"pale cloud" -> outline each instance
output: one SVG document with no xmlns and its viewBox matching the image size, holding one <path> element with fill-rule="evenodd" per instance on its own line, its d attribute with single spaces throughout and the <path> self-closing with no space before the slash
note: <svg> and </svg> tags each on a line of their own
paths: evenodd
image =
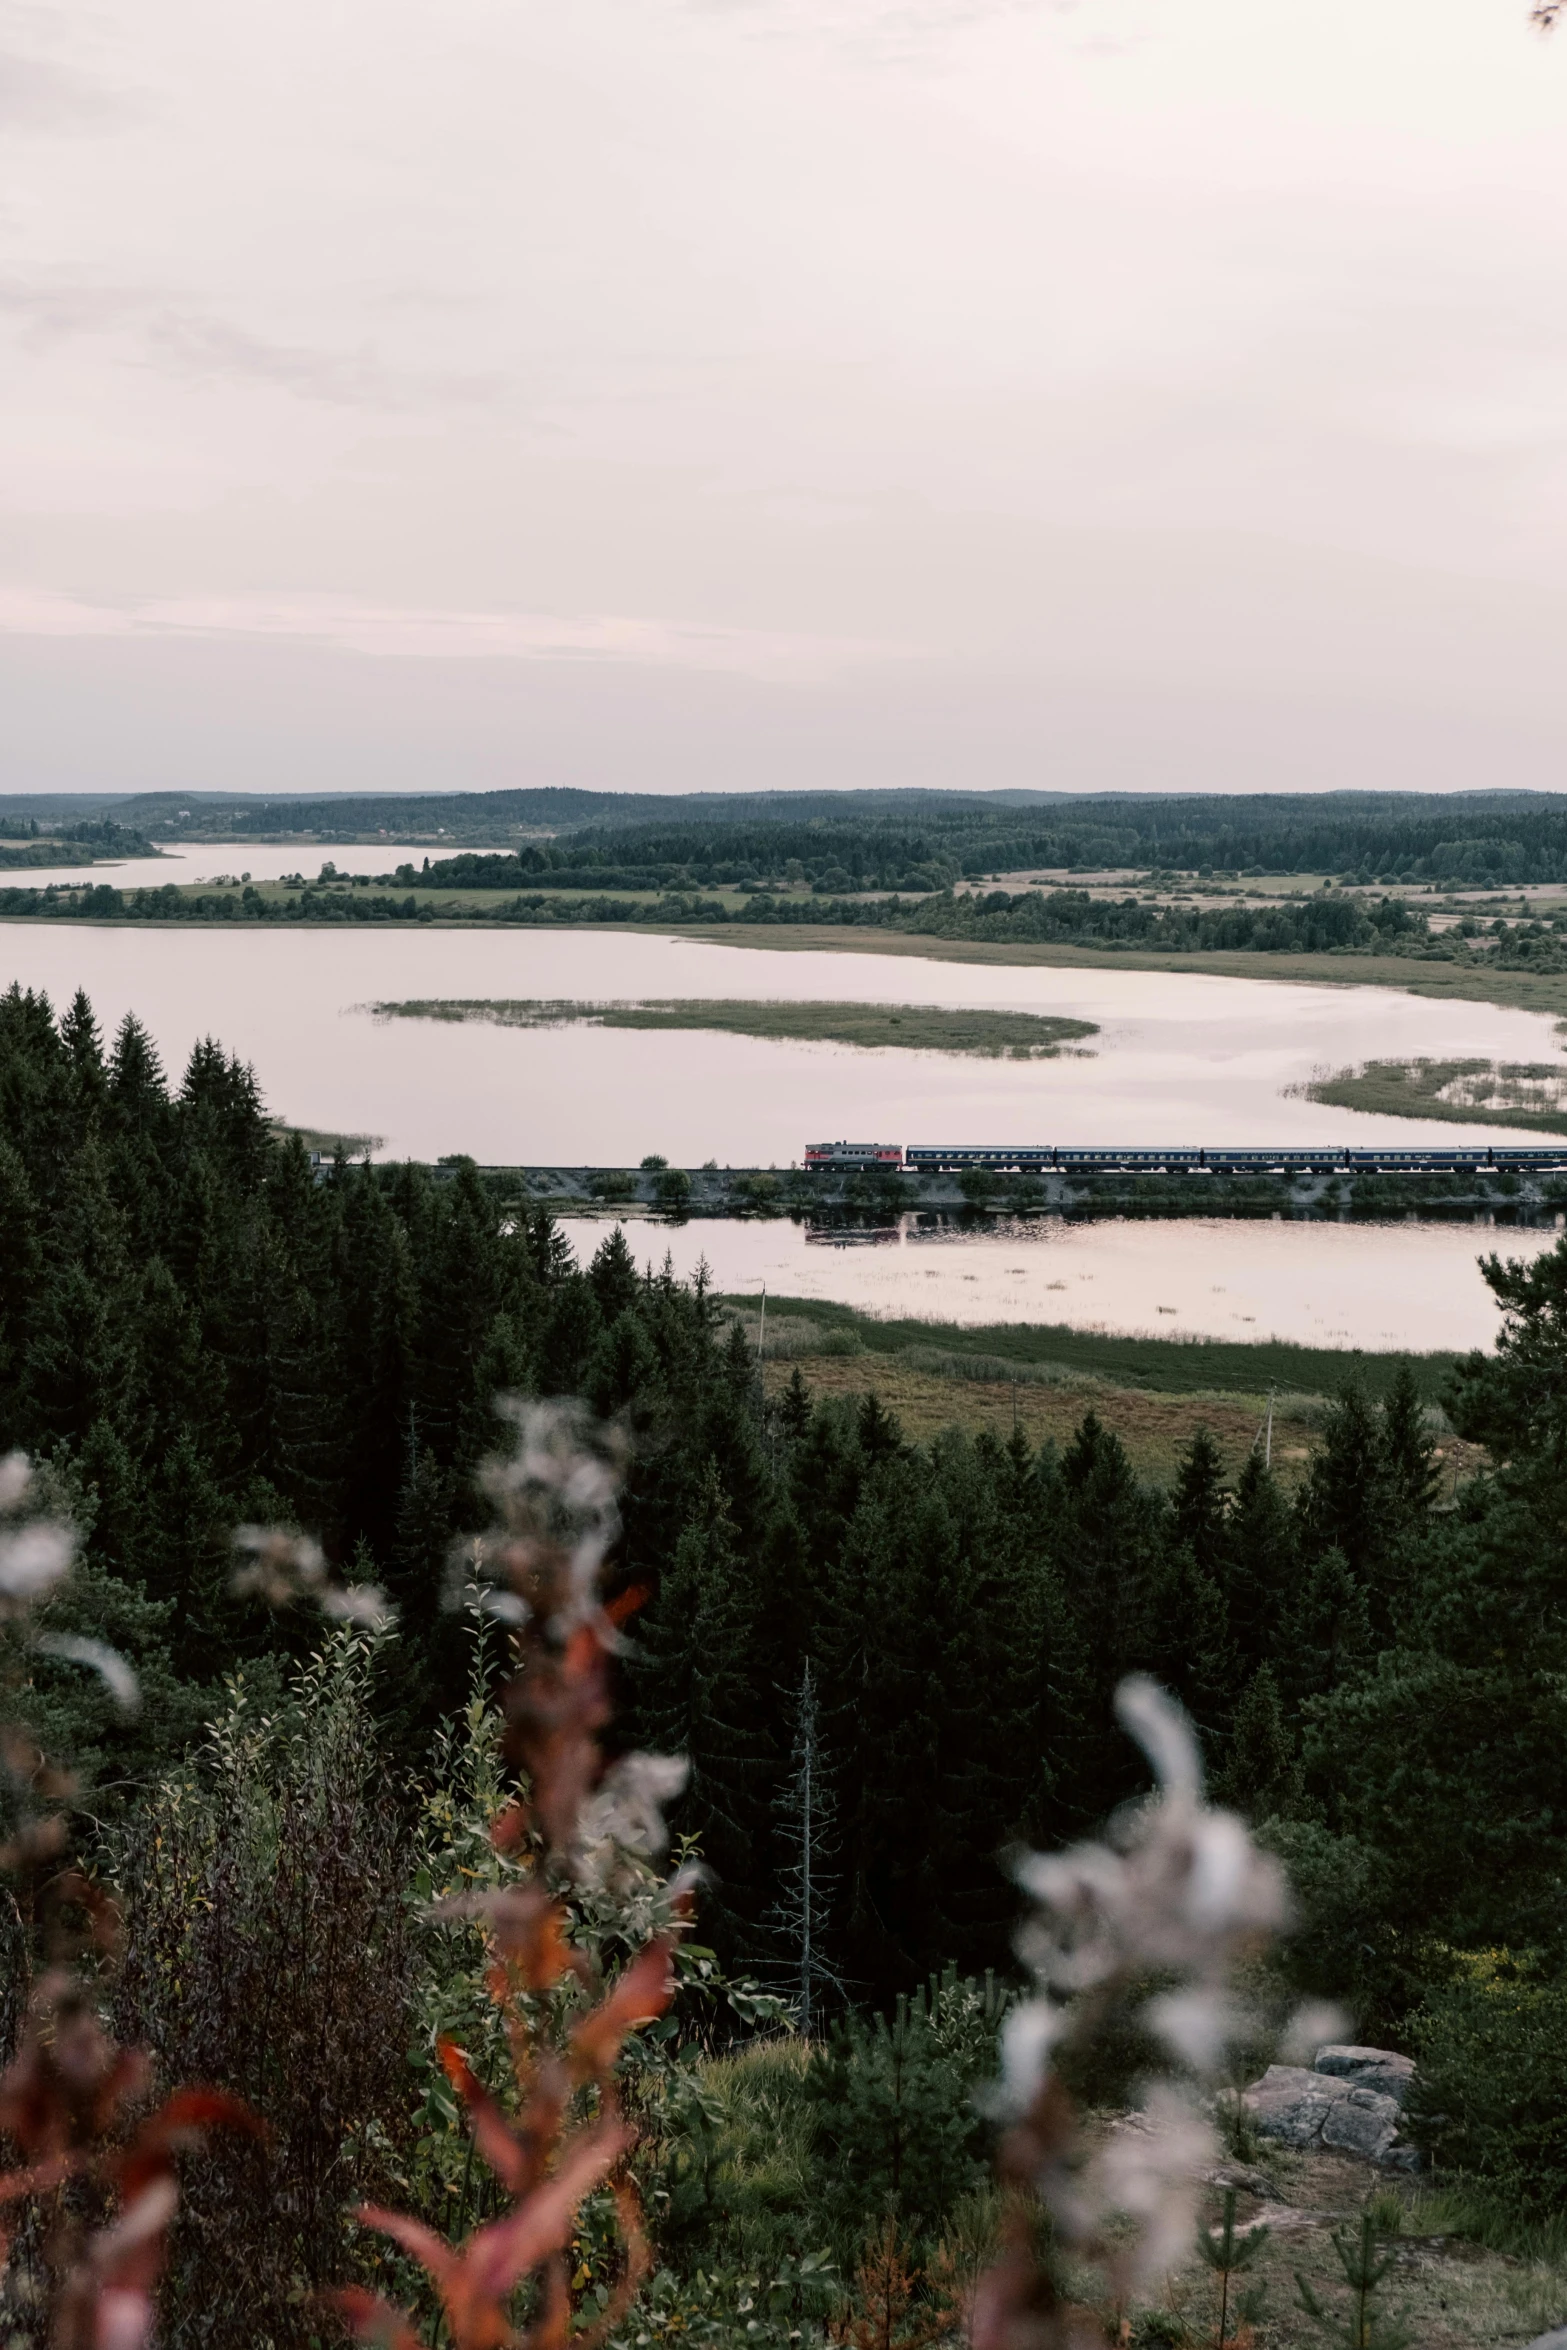
<svg viewBox="0 0 1567 2350">
<path fill-rule="evenodd" d="M 817 683 L 844 669 L 903 658 L 898 647 L 609 615 L 575 615 L 394 608 L 321 595 L 197 597 L 112 605 L 27 587 L 0 587 L 0 635 L 51 638 L 288 640 L 296 644 L 384 660 L 606 663 L 722 673 L 765 680 Z"/>
</svg>

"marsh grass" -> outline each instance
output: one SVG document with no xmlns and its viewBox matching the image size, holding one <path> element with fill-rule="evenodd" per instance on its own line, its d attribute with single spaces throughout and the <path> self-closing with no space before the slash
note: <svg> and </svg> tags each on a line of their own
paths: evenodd
<svg viewBox="0 0 1567 2350">
<path fill-rule="evenodd" d="M 1009 1323 L 972 1326 L 913 1318 L 884 1318 L 826 1300 L 769 1295 L 767 1354 L 772 1358 L 775 1317 L 799 1317 L 839 1340 L 851 1334 L 863 1353 L 902 1357 L 912 1348 L 933 1350 L 951 1362 L 996 1363 L 1003 1378 L 1025 1378 L 1029 1365 L 1101 1380 L 1107 1385 L 1190 1395 L 1218 1393 L 1255 1399 L 1274 1389 L 1281 1398 L 1320 1398 L 1337 1393 L 1351 1370 L 1374 1401 L 1386 1397 L 1400 1369 L 1408 1367 L 1426 1404 L 1436 1404 L 1459 1357 L 1453 1352 L 1414 1354 L 1318 1349 L 1270 1339 L 1251 1342 L 1179 1337 L 1159 1338 L 1080 1331 L 1064 1325 Z M 755 1312 L 755 1298 L 728 1295 L 719 1301 L 733 1310 Z"/>
<path fill-rule="evenodd" d="M 412 999 L 373 1005 L 377 1019 L 404 1018 L 484 1023 L 524 1028 L 589 1025 L 603 1028 L 727 1033 L 769 1041 L 833 1042 L 863 1049 L 901 1049 L 1023 1059 L 1054 1058 L 1066 1046 L 1098 1033 L 1094 1022 L 1026 1012 L 919 1005 L 693 999 L 604 1003 L 564 999 Z"/>
<path fill-rule="evenodd" d="M 1567 1133 L 1567 1066 L 1555 1064 L 1510 1064 L 1478 1059 L 1417 1059 L 1372 1061 L 1313 1080 L 1300 1089 L 1306 1099 L 1354 1111 L 1414 1117 L 1454 1123 L 1482 1123 L 1550 1133 Z"/>
</svg>

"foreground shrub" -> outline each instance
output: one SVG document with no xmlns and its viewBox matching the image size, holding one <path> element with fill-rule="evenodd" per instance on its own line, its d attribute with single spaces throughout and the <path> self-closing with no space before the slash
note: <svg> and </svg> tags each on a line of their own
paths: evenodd
<svg viewBox="0 0 1567 2350">
<path fill-rule="evenodd" d="M 1532 1960 L 1498 1950 L 1461 1956 L 1453 1980 L 1428 1993 L 1410 2028 L 1419 2067 L 1408 2119 L 1409 2132 L 1440 2164 L 1478 2179 L 1524 2212 L 1543 2214 L 1567 2204 L 1567 1980 L 1538 1971 Z"/>
<path fill-rule="evenodd" d="M 115 1859 L 133 1928 L 112 2006 L 117 2030 L 147 2048 L 164 2077 L 210 2079 L 241 2095 L 266 2124 L 266 2140 L 230 2139 L 191 2165 L 161 2322 L 165 2341 L 246 2350 L 259 2340 L 303 2350 L 321 2331 L 313 2296 L 352 2267 L 347 2209 L 359 2198 L 389 2189 L 388 2165 L 404 2123 L 410 1946 L 403 1900 L 404 1852 L 395 1813 L 380 1788 L 368 1702 L 375 1643 L 369 1634 L 337 1628 L 270 1708 L 240 1679 L 189 1772 L 158 1787 Z"/>
<path fill-rule="evenodd" d="M 815 2123 L 815 2156 L 822 2228 L 840 2252 L 855 2253 L 880 2222 L 894 2218 L 911 2246 L 927 2242 L 959 2199 L 982 2182 L 986 2132 L 975 2091 L 994 2069 L 996 2037 L 1006 2000 L 992 1986 L 958 1980 L 954 1971 L 898 2004 L 892 2017 L 846 2014 L 812 2053 L 802 2086 Z"/>
</svg>

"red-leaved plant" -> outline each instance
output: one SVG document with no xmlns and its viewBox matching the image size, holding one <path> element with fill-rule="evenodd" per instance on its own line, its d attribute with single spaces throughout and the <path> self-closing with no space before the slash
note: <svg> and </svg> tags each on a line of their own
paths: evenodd
<svg viewBox="0 0 1567 2350">
<path fill-rule="evenodd" d="M 514 2115 L 477 2079 L 463 2050 L 443 2039 L 438 2053 L 508 2207 L 455 2244 L 418 2218 L 370 2205 L 358 2215 L 422 2266 L 436 2293 L 453 2350 L 592 2349 L 623 2315 L 649 2265 L 637 2194 L 625 2163 L 634 2139 L 617 2095 L 616 2064 L 629 2033 L 663 2013 L 674 1993 L 674 1959 L 688 1895 L 675 1886 L 671 1928 L 657 1934 L 606 1987 L 569 1934 L 569 1893 L 613 1866 L 616 1849 L 646 1852 L 663 1841 L 656 1803 L 679 1785 L 679 1771 L 646 1756 L 606 1765 L 598 1737 L 609 1716 L 608 1664 L 635 1596 L 607 1608 L 598 1591 L 601 1568 L 614 1534 L 617 1472 L 608 1437 L 565 1406 L 516 1407 L 518 1450 L 486 1474 L 502 1523 L 462 1552 L 459 1574 L 510 1631 L 513 1669 L 502 1694 L 506 1752 L 521 1788 L 492 1826 L 496 1846 L 527 1863 L 524 1875 L 497 1891 L 444 1904 L 444 1914 L 481 1918 L 488 1936 L 488 1991 L 504 2021 L 516 2091 Z M 615 2287 L 589 2323 L 576 2322 L 567 2256 L 583 2201 L 600 2189 L 613 2195 L 622 2248 Z M 363 2287 L 346 2287 L 332 2297 L 358 2338 L 410 2350 L 423 2341 L 414 2318 Z M 581 1990 L 571 2021 L 560 2034 L 549 2030 L 550 1999 L 571 1977 Z"/>
<path fill-rule="evenodd" d="M 102 2024 L 92 1978 L 62 1958 L 73 1941 L 111 1962 L 120 1940 L 119 1911 L 105 1893 L 63 1861 L 67 1825 L 57 1805 L 74 1791 L 15 1720 L 0 1722 L 0 1763 L 9 1818 L 0 1867 L 21 1880 L 34 1937 L 54 1947 L 55 1958 L 30 1991 L 16 2053 L 0 2079 L 0 2136 L 19 2159 L 0 2174 L 0 2284 L 19 2338 L 49 2343 L 51 2350 L 142 2350 L 153 2329 L 156 2293 L 178 2200 L 177 2154 L 200 2145 L 211 2127 L 258 2129 L 242 2102 L 215 2088 L 183 2087 L 148 2112 L 153 2070 L 143 2051 L 119 2047 Z M 34 1645 L 94 1666 L 123 1705 L 135 1703 L 135 1684 L 124 1661 L 95 1643 L 38 1636 L 32 1617 L 70 1570 L 75 1537 L 64 1522 L 23 1516 L 35 1488 L 28 1462 L 15 1453 L 0 1460 L 0 1620 L 22 1656 Z"/>
</svg>

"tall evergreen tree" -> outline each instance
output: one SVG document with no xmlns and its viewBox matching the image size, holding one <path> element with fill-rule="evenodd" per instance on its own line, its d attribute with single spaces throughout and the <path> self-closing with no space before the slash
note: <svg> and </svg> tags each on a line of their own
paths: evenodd
<svg viewBox="0 0 1567 2350">
<path fill-rule="evenodd" d="M 1172 1500 L 1175 1540 L 1189 1551 L 1196 1568 L 1213 1576 L 1220 1566 L 1224 1543 L 1226 1503 L 1219 1452 L 1207 1427 L 1199 1426 L 1182 1453 Z"/>
<path fill-rule="evenodd" d="M 740 1553 L 737 1528 L 716 1466 L 709 1461 L 701 1474 L 693 1505 L 653 1602 L 641 1622 L 632 1672 L 637 1692 L 639 1733 L 646 1744 L 687 1757 L 690 1775 L 676 1820 L 697 1838 L 717 1882 L 709 1914 L 732 1949 L 752 1949 L 766 1854 L 774 1751 L 766 1726 L 775 1709 L 754 1579 Z"/>
</svg>

